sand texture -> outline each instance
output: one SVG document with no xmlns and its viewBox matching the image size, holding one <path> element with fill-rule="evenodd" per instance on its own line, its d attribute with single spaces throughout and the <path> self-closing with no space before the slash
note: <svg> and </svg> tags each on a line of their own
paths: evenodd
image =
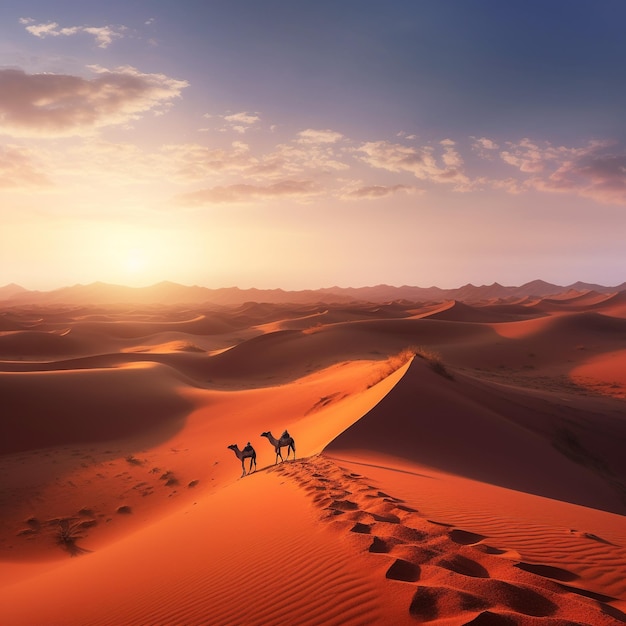
<svg viewBox="0 0 626 626">
<path fill-rule="evenodd" d="M 571 290 L 563 294 L 466 302 L 461 300 L 399 301 L 386 303 L 193 305 L 23 304 L 0 307 L 0 622 L 3 626 L 341 625 L 609 625 L 626 623 L 626 294 Z M 284 446 L 278 455 L 266 432 L 277 438 L 286 428 L 294 439 L 295 455 Z M 236 455 L 248 442 L 254 448 L 256 465 Z"/>
</svg>

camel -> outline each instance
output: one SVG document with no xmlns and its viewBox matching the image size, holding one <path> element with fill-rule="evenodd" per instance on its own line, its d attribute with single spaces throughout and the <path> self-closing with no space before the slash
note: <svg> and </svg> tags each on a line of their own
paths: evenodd
<svg viewBox="0 0 626 626">
<path fill-rule="evenodd" d="M 294 439 L 286 431 L 280 439 L 276 439 L 272 434 L 271 431 L 262 432 L 260 436 L 267 438 L 274 447 L 276 454 L 276 458 L 275 463 L 278 463 L 278 457 L 284 462 L 281 452 L 282 447 L 288 447 L 287 456 L 288 460 L 290 451 L 293 451 L 293 459 L 295 460 L 296 456 Z"/>
<path fill-rule="evenodd" d="M 241 451 L 236 444 L 232 444 L 226 447 L 233 450 L 238 459 L 240 459 L 242 464 L 242 477 L 246 475 L 244 461 L 246 458 L 250 458 L 250 463 L 249 467 L 248 474 L 251 473 L 253 464 L 256 472 L 256 453 L 253 447 L 248 443 Z"/>
</svg>

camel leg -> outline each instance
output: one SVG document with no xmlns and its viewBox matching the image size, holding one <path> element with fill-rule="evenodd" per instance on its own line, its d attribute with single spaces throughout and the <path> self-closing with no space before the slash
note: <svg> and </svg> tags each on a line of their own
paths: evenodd
<svg viewBox="0 0 626 626">
<path fill-rule="evenodd" d="M 282 463 L 284 460 L 281 453 L 280 448 L 279 446 L 277 449 L 276 461 L 275 462 L 277 465 L 278 461 L 278 459 L 279 457 Z"/>
<path fill-rule="evenodd" d="M 246 472 L 245 473 L 244 459 L 242 459 L 242 475 L 241 477 L 245 476 Z"/>
</svg>

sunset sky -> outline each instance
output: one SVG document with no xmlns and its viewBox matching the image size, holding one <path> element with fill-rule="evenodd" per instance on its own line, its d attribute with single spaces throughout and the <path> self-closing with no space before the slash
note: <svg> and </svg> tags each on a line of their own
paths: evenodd
<svg viewBox="0 0 626 626">
<path fill-rule="evenodd" d="M 11 283 L 42 290 L 95 281 L 141 286 L 168 280 L 190 285 L 297 289 L 380 284 L 457 287 L 466 283 L 518 285 L 539 278 L 565 286 L 579 280 L 614 286 L 626 280 L 626 3 L 616 0 L 378 0 L 263 0 L 93 1 L 3 0 L 0 11 L 0 286 Z"/>
</svg>

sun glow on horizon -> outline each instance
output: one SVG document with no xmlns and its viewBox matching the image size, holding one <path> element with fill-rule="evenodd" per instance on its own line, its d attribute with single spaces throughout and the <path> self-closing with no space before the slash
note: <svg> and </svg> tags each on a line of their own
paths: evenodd
<svg viewBox="0 0 626 626">
<path fill-rule="evenodd" d="M 145 271 L 147 267 L 147 261 L 146 257 L 140 249 L 132 249 L 124 260 L 123 264 L 127 272 L 131 275 L 136 275 Z"/>
<path fill-rule="evenodd" d="M 176 275 L 180 268 L 183 247 L 173 234 L 162 229 L 126 226 L 122 228 L 112 225 L 99 237 L 99 241 L 92 249 L 90 255 L 94 272 L 103 277 L 104 281 L 133 286 L 143 286 L 160 282 L 164 276 Z"/>
</svg>

